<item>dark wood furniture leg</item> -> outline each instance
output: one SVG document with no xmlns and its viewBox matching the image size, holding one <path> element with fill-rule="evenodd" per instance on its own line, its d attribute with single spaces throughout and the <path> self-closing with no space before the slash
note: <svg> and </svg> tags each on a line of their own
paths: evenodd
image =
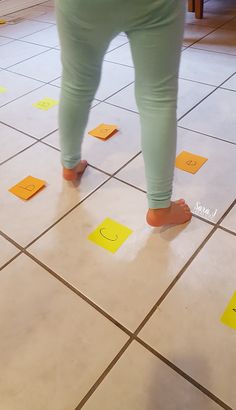
<svg viewBox="0 0 236 410">
<path fill-rule="evenodd" d="M 195 10 L 195 0 L 188 0 L 188 11 L 190 12 L 194 12 Z"/>
<path fill-rule="evenodd" d="M 197 0 L 193 1 L 195 2 L 195 12 L 196 18 L 201 19 L 203 18 L 203 12 L 204 0 Z"/>
</svg>

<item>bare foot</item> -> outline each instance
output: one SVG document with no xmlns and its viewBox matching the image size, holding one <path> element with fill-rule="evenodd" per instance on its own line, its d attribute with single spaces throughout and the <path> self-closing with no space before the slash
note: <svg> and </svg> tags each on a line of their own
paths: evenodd
<svg viewBox="0 0 236 410">
<path fill-rule="evenodd" d="M 192 219 L 192 215 L 190 209 L 183 199 L 170 203 L 172 204 L 169 208 L 149 209 L 147 213 L 146 219 L 148 224 L 154 227 L 159 227 L 164 225 L 179 224 L 183 224 Z"/>
<path fill-rule="evenodd" d="M 81 160 L 75 167 L 71 169 L 65 168 L 63 166 L 63 176 L 65 180 L 70 181 L 74 181 L 82 175 L 86 168 L 88 164 L 86 160 Z"/>
</svg>

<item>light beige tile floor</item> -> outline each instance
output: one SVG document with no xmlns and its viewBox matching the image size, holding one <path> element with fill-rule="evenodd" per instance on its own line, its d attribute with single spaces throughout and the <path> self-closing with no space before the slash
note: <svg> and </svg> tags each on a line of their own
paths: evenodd
<svg viewBox="0 0 236 410">
<path fill-rule="evenodd" d="M 24 18 L 16 24 L 0 26 L 0 85 L 4 92 L 0 93 L 0 278 L 0 410 L 179 410 L 235 410 L 236 330 L 221 324 L 220 318 L 236 288 L 235 271 L 236 199 L 236 122 L 235 117 L 236 95 L 236 44 L 235 40 L 236 0 L 209 0 L 205 2 L 205 18 L 197 21 L 192 13 L 187 13 L 180 74 L 178 107 L 179 129 L 177 152 L 184 150 L 207 157 L 208 161 L 195 176 L 175 169 L 174 196 L 187 198 L 195 215 L 191 223 L 184 226 L 152 229 L 145 222 L 146 201 L 145 192 L 146 188 L 141 150 L 139 117 L 134 95 L 134 69 L 127 37 L 122 33 L 112 41 L 105 57 L 101 81 L 90 115 L 83 146 L 83 154 L 90 164 L 80 184 L 69 184 L 62 181 L 58 135 L 58 105 L 44 113 L 32 105 L 47 96 L 59 100 L 61 75 L 60 56 L 53 0 L 42 4 L 8 16 Z M 88 236 L 107 216 L 131 229 L 132 233 L 115 254 L 88 240 Z M 12 195 L 8 189 L 29 174 L 46 181 L 46 188 L 26 202 Z M 95 140 L 87 132 L 101 122 L 115 122 L 120 131 L 106 142 Z"/>
</svg>

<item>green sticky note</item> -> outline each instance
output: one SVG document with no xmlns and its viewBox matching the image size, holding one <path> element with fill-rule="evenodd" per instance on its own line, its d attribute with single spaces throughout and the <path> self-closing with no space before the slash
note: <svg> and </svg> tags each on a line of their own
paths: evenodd
<svg viewBox="0 0 236 410">
<path fill-rule="evenodd" d="M 235 291 L 226 309 L 221 318 L 221 322 L 226 325 L 236 330 L 236 291 Z"/>
</svg>

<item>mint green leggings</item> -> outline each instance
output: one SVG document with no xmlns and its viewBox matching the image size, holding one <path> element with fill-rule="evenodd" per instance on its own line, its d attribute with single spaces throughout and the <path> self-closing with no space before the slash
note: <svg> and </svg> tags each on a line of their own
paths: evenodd
<svg viewBox="0 0 236 410">
<path fill-rule="evenodd" d="M 176 123 L 177 81 L 184 23 L 185 5 L 185 0 L 56 0 L 57 20 L 62 53 L 63 74 L 59 116 L 60 140 L 62 156 L 62 164 L 67 168 L 73 168 L 81 160 L 81 146 L 91 104 L 99 84 L 103 58 L 111 40 L 121 32 L 126 32 L 130 42 L 135 69 L 135 89 L 137 103 L 140 115 L 142 134 L 142 150 L 144 159 L 147 184 L 148 208 L 164 208 L 170 206 L 176 149 Z"/>
</svg>

